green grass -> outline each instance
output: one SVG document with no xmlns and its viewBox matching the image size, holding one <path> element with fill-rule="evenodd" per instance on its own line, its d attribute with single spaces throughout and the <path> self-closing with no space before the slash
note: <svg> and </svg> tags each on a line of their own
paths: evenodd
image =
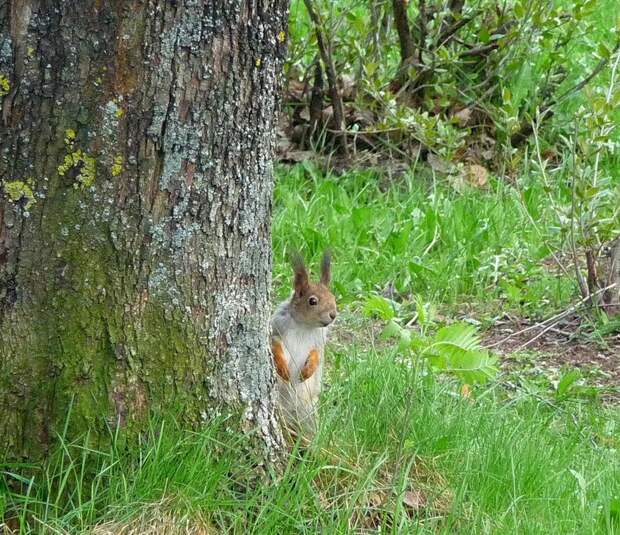
<svg viewBox="0 0 620 535">
<path fill-rule="evenodd" d="M 618 411 L 570 400 L 559 405 L 518 392 L 508 393 L 495 385 L 475 390 L 473 399 L 459 396 L 456 384 L 424 374 L 424 367 L 399 360 L 393 351 L 357 346 L 358 342 L 338 348 L 322 410 L 322 431 L 313 448 L 302 457 L 294 452 L 281 480 L 271 485 L 248 485 L 254 466 L 238 453 L 241 439 L 226 438 L 213 426 L 195 434 L 179 430 L 172 420 L 154 426 L 137 456 L 115 448 L 98 452 L 83 448 L 79 443 L 65 444 L 45 471 L 39 471 L 21 496 L 9 496 L 7 505 L 24 512 L 24 533 L 68 533 L 85 533 L 96 523 L 124 523 L 147 512 L 155 518 L 165 518 L 165 512 L 229 533 L 349 533 L 379 526 L 391 533 L 567 533 L 620 533 L 620 455 L 620 416 Z M 427 503 L 415 511 L 402 503 L 406 491 L 422 493 Z"/>
<path fill-rule="evenodd" d="M 129 533 L 162 533 L 162 523 L 228 533 L 352 533 L 379 528 L 390 533 L 567 533 L 620 533 L 620 411 L 570 394 L 559 400 L 552 390 L 541 385 L 512 389 L 499 380 L 474 389 L 472 397 L 463 397 L 456 381 L 432 375 L 424 365 L 374 337 L 377 325 L 362 316 L 358 303 L 391 282 L 405 304 L 415 297 L 448 311 L 467 302 L 480 314 L 511 308 L 524 313 L 558 307 L 575 295 L 572 283 L 540 266 L 554 237 L 550 230 L 554 213 L 536 180 L 524 179 L 513 185 L 492 180 L 488 192 L 474 188 L 457 191 L 448 183 L 416 170 L 390 182 L 382 172 L 351 172 L 342 176 L 324 176 L 310 165 L 280 170 L 275 199 L 274 236 L 276 293 L 281 297 L 289 292 L 290 271 L 284 252 L 298 246 L 316 261 L 325 246 L 335 249 L 334 276 L 343 311 L 338 336 L 331 344 L 320 435 L 305 456 L 294 451 L 281 479 L 269 485 L 255 483 L 255 463 L 242 455 L 242 437 L 230 437 L 214 424 L 198 432 L 182 431 L 171 417 L 156 421 L 138 449 L 125 447 L 118 439 L 104 452 L 91 449 L 87 438 L 70 443 L 62 439 L 50 462 L 43 467 L 1 466 L 0 512 L 21 521 L 21 533 L 90 533 L 95 525 L 103 526 L 98 533 L 119 533 L 124 524 Z M 411 496 L 423 496 L 423 503 L 411 506 Z"/>
<path fill-rule="evenodd" d="M 548 231 L 554 220 L 554 212 L 548 208 L 542 184 L 534 179 L 516 187 L 497 180 L 491 180 L 489 192 L 471 187 L 458 191 L 444 180 L 434 180 L 422 173 L 410 172 L 400 179 L 390 181 L 385 173 L 369 171 L 351 172 L 341 176 L 323 176 L 310 165 L 301 165 L 279 174 L 274 221 L 274 251 L 276 262 L 276 285 L 284 295 L 291 274 L 284 257 L 291 248 L 305 248 L 307 256 L 317 262 L 322 250 L 329 247 L 334 250 L 334 281 L 341 301 L 349 302 L 391 285 L 400 293 L 440 305 L 456 305 L 464 303 L 481 303 L 491 311 L 509 308 L 521 310 L 523 302 L 533 312 L 561 306 L 574 295 L 575 288 L 572 281 L 542 267 L 541 261 L 550 254 L 550 245 L 557 246 L 559 238 Z"/>
<path fill-rule="evenodd" d="M 392 288 L 396 300 L 410 306 L 416 301 L 435 306 L 446 316 L 460 315 L 463 310 L 481 320 L 508 312 L 539 317 L 562 308 L 577 296 L 575 282 L 543 263 L 553 249 L 566 250 L 552 203 L 565 206 L 570 198 L 568 157 L 547 192 L 535 168 L 513 182 L 491 178 L 488 189 L 459 188 L 419 167 L 396 179 L 384 171 L 351 171 L 343 175 L 325 174 L 309 164 L 278 170 L 273 227 L 275 297 L 281 298 L 290 291 L 290 271 L 285 254 L 298 247 L 315 267 L 324 248 L 334 249 L 334 288 L 343 312 L 339 321 L 341 337 L 331 344 L 320 436 L 304 455 L 294 449 L 280 479 L 269 484 L 256 482 L 256 462 L 244 456 L 243 438 L 226 435 L 225 424 L 212 424 L 197 432 L 184 431 L 172 417 L 153 419 L 152 428 L 138 447 L 127 448 L 119 437 L 111 437 L 112 447 L 94 451 L 87 436 L 71 443 L 62 437 L 49 462 L 42 466 L 0 464 L 0 534 L 3 516 L 23 533 L 92 533 L 94 525 L 103 526 L 98 533 L 120 533 L 123 524 L 134 533 L 161 533 L 165 523 L 178 533 L 182 524 L 195 528 L 195 533 L 294 534 L 377 532 L 451 534 L 620 534 L 620 409 L 571 393 L 557 397 L 544 379 L 530 388 L 526 373 L 507 384 L 505 375 L 465 397 L 454 380 L 431 374 L 424 364 L 375 339 L 376 324 L 361 317 L 360 302 Z M 350 70 L 357 70 L 359 52 L 346 24 L 367 35 L 366 4 L 355 0 L 333 2 L 339 21 L 336 60 Z M 589 56 L 591 42 L 575 42 L 568 70 L 577 81 L 597 60 Z M 600 0 L 595 16 L 600 23 L 592 41 L 608 41 L 617 0 Z M 291 31 L 294 46 L 304 43 L 310 32 L 301 1 L 294 1 Z M 393 31 L 379 79 L 382 85 L 392 77 L 399 60 Z M 588 95 L 563 103 L 553 125 L 559 129 Z M 507 79 L 512 94 L 526 98 L 534 84 L 526 77 Z M 620 187 L 620 163 L 612 158 L 603 165 L 615 188 Z M 314 49 L 298 46 L 298 60 L 314 61 Z M 618 329 L 614 319 L 597 328 L 598 337 Z M 594 83 L 602 88 L 610 74 L 605 71 Z M 411 494 L 423 497 L 423 503 L 412 505 Z"/>
</svg>

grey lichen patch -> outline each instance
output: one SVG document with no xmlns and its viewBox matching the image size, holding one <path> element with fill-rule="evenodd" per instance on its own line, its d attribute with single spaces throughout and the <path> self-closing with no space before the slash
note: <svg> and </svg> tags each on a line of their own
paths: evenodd
<svg viewBox="0 0 620 535">
<path fill-rule="evenodd" d="M 171 283 L 174 279 L 173 271 L 163 263 L 160 262 L 151 273 L 148 279 L 148 289 L 152 296 L 160 301 L 165 310 L 169 312 L 178 308 L 181 304 L 183 300 L 183 296 L 174 283 Z"/>
<path fill-rule="evenodd" d="M 211 320 L 209 336 L 212 345 L 223 347 L 225 352 L 222 371 L 210 383 L 210 391 L 220 399 L 230 403 L 241 402 L 245 404 L 251 404 L 269 396 L 271 381 L 269 366 L 261 365 L 267 363 L 267 349 L 262 336 L 267 330 L 267 318 L 256 313 L 256 304 L 250 301 L 246 289 L 232 283 L 228 288 L 221 289 L 214 297 L 214 306 L 218 313 Z"/>
<path fill-rule="evenodd" d="M 178 251 L 183 250 L 191 251 L 191 244 L 194 239 L 202 236 L 202 230 L 200 224 L 196 222 L 194 222 L 181 226 L 177 226 L 173 233 L 171 242 L 172 248 Z"/>
<path fill-rule="evenodd" d="M 152 137 L 159 138 L 162 132 L 167 110 L 167 104 L 158 104 L 160 103 L 154 105 L 153 110 L 153 114 L 151 122 L 147 130 L 147 135 Z"/>
<path fill-rule="evenodd" d="M 169 87 L 173 84 L 176 74 L 173 64 L 177 44 L 178 34 L 177 28 L 173 26 L 172 28 L 161 29 L 160 44 L 157 56 L 159 67 L 155 76 L 155 87 L 159 87 L 164 88 Z M 161 140 L 163 136 L 169 109 L 171 95 L 169 91 L 162 90 L 155 93 L 154 98 L 153 114 L 150 126 L 147 131 L 147 135 Z"/>
<path fill-rule="evenodd" d="M 107 102 L 103 109 L 103 121 L 102 128 L 104 136 L 108 141 L 114 141 L 117 139 L 118 129 L 118 123 L 125 113 L 123 108 L 119 104 L 119 99 L 115 99 Z"/>
<path fill-rule="evenodd" d="M 160 189 L 172 191 L 173 185 L 178 179 L 181 172 L 181 168 L 183 160 L 183 154 L 173 149 L 165 153 L 163 168 L 159 181 L 160 185 Z"/>
<path fill-rule="evenodd" d="M 0 64 L 8 63 L 12 61 L 12 40 L 8 35 L 4 35 L 0 34 L 3 38 L 0 47 Z"/>
<path fill-rule="evenodd" d="M 121 139 L 121 121 L 125 114 L 125 110 L 123 104 L 124 99 L 121 95 L 108 101 L 100 108 L 101 124 L 101 135 L 99 138 L 100 149 L 99 150 L 99 159 L 102 166 L 109 170 L 110 174 L 113 178 L 117 177 L 122 173 L 124 166 L 124 156 L 122 152 L 122 147 L 119 146 L 119 139 Z"/>
<path fill-rule="evenodd" d="M 185 16 L 180 18 L 178 29 L 178 44 L 183 47 L 189 49 L 194 53 L 199 52 L 199 47 L 202 37 L 202 28 L 200 24 L 195 24 L 194 21 L 204 17 L 204 2 L 201 0 L 187 0 L 185 3 Z"/>
</svg>

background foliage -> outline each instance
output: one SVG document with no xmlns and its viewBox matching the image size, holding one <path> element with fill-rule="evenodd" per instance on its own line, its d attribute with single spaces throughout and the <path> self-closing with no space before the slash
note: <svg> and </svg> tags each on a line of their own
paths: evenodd
<svg viewBox="0 0 620 535">
<path fill-rule="evenodd" d="M 28 533 L 405 533 L 620 533 L 620 435 L 619 386 L 620 318 L 603 298 L 614 241 L 620 232 L 620 157 L 618 153 L 618 9 L 616 0 L 413 0 L 292 0 L 285 105 L 279 135 L 273 227 L 274 302 L 289 295 L 291 274 L 286 255 L 300 247 L 315 268 L 325 247 L 334 249 L 334 286 L 341 311 L 329 345 L 320 435 L 306 451 L 294 447 L 280 477 L 270 484 L 256 484 L 256 460 L 241 457 L 243 437 L 231 437 L 222 421 L 193 432 L 184 431 L 172 415 L 153 415 L 152 428 L 137 449 L 128 447 L 113 429 L 109 449 L 94 450 L 87 436 L 72 443 L 60 436 L 60 445 L 45 465 L 0 463 L 0 530 Z M 26 192 L 15 189 L 13 202 L 28 201 Z M 403 47 L 403 21 L 411 41 Z"/>
</svg>

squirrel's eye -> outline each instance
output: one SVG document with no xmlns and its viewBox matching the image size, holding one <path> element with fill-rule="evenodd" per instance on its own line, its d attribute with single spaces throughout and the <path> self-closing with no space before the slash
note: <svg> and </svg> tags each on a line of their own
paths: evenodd
<svg viewBox="0 0 620 535">
<path fill-rule="evenodd" d="M 313 296 L 311 296 L 308 301 L 311 306 L 315 306 L 318 304 L 318 300 L 317 297 Z"/>
</svg>

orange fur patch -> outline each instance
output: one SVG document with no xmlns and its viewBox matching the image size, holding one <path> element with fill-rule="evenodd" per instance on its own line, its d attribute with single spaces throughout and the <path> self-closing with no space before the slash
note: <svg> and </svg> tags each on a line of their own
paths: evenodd
<svg viewBox="0 0 620 535">
<path fill-rule="evenodd" d="M 304 366 L 301 371 L 301 376 L 303 380 L 305 380 L 312 376 L 315 372 L 319 364 L 320 357 L 318 349 L 312 349 L 309 354 Z"/>
<path fill-rule="evenodd" d="M 289 381 L 290 377 L 290 373 L 286 359 L 283 346 L 279 340 L 272 339 L 271 345 L 271 349 L 277 373 L 284 381 Z"/>
</svg>

